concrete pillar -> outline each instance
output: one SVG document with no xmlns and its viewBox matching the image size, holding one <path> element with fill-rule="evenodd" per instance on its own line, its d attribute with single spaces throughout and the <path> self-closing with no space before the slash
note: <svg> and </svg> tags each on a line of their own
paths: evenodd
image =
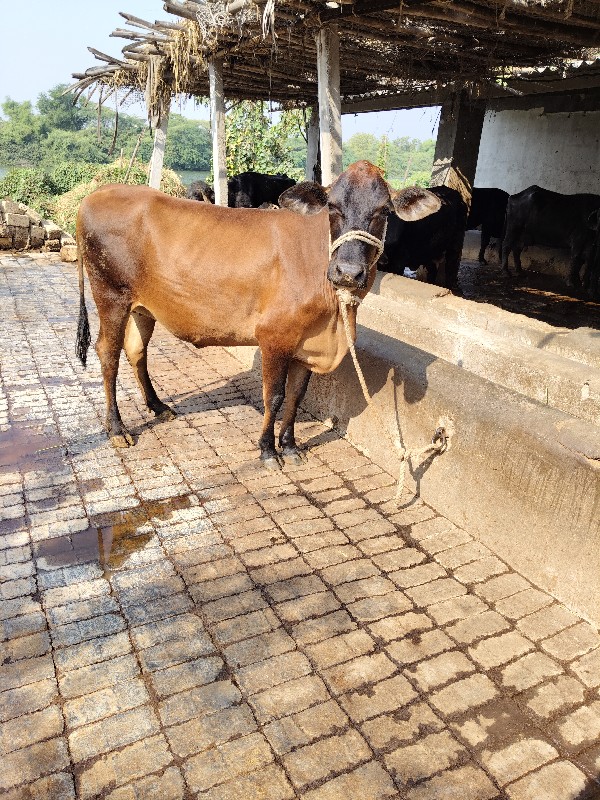
<svg viewBox="0 0 600 800">
<path fill-rule="evenodd" d="M 305 177 L 307 181 L 314 181 L 321 183 L 320 145 L 319 140 L 320 135 L 318 102 L 312 107 L 307 133 L 307 153 Z"/>
<path fill-rule="evenodd" d="M 228 205 L 227 183 L 225 124 L 225 107 L 223 85 L 223 59 L 216 59 L 209 62 L 209 80 L 212 147 L 212 161 L 214 181 L 215 205 Z"/>
<path fill-rule="evenodd" d="M 431 182 L 431 186 L 445 185 L 458 190 L 469 206 L 476 171 L 479 147 L 486 105 L 480 101 L 471 101 L 465 92 L 459 92 L 443 104 L 437 138 Z"/>
<path fill-rule="evenodd" d="M 323 185 L 328 186 L 342 173 L 342 140 L 339 54 L 339 35 L 335 26 L 320 28 L 316 38 L 319 112 L 322 178 Z"/>
<path fill-rule="evenodd" d="M 159 190 L 161 178 L 167 134 L 169 114 L 169 110 L 164 110 L 157 118 L 158 121 L 155 128 L 154 143 L 150 164 L 148 185 Z"/>
</svg>

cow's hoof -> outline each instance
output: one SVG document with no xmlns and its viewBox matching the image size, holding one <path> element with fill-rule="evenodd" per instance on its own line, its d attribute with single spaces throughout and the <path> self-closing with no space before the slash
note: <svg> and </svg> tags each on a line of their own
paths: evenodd
<svg viewBox="0 0 600 800">
<path fill-rule="evenodd" d="M 282 469 L 281 459 L 276 455 L 275 456 L 261 457 L 261 462 L 265 468 L 271 471 L 281 471 Z"/>
<path fill-rule="evenodd" d="M 168 421 L 174 419 L 177 415 L 175 411 L 166 405 L 162 410 L 156 411 L 156 416 L 159 421 Z"/>
<path fill-rule="evenodd" d="M 306 456 L 300 450 L 294 449 L 295 450 L 283 451 L 282 455 L 285 462 L 295 466 L 299 466 L 304 464 L 307 460 Z"/>
<path fill-rule="evenodd" d="M 126 448 L 135 444 L 134 440 L 130 433 L 124 430 L 124 432 L 110 436 L 110 441 L 114 448 Z"/>
</svg>

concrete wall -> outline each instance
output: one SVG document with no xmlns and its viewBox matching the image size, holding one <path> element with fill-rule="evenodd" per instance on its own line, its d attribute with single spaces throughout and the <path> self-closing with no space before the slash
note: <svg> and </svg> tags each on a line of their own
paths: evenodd
<svg viewBox="0 0 600 800">
<path fill-rule="evenodd" d="M 486 112 L 480 146 L 475 185 L 479 187 L 499 187 L 513 194 L 535 183 L 545 188 L 567 194 L 581 192 L 600 193 L 600 111 L 547 113 L 543 107 L 526 110 L 494 110 Z"/>
</svg>

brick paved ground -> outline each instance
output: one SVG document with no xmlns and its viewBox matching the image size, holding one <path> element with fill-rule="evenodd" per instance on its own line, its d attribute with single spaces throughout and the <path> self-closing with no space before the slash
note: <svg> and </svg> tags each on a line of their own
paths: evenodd
<svg viewBox="0 0 600 800">
<path fill-rule="evenodd" d="M 264 472 L 255 458 L 260 422 L 260 385 L 229 353 L 216 349 L 198 352 L 167 335 L 156 335 L 151 348 L 151 371 L 162 396 L 179 410 L 178 420 L 155 425 L 143 408 L 128 365 L 122 368 L 119 386 L 123 418 L 140 440 L 131 451 L 113 451 L 100 429 L 104 403 L 95 354 L 85 374 L 73 355 L 77 304 L 75 268 L 48 254 L 0 258 L 0 539 L 1 545 L 0 792 L 5 798 L 153 800 L 199 797 L 221 800 L 305 798 L 309 800 L 446 800 L 574 800 L 600 796 L 600 638 L 597 631 L 523 578 L 470 536 L 418 500 L 400 511 L 393 502 L 394 479 L 318 423 L 305 417 L 299 426 L 300 439 L 311 444 L 307 464 L 278 474 Z"/>
</svg>

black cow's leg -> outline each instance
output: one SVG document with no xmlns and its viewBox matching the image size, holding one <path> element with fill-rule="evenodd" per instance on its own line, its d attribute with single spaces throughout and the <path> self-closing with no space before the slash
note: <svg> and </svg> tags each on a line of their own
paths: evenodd
<svg viewBox="0 0 600 800">
<path fill-rule="evenodd" d="M 155 326 L 155 319 L 134 311 L 130 314 L 125 331 L 124 344 L 125 352 L 137 378 L 147 406 L 157 416 L 165 420 L 171 419 L 176 416 L 175 412 L 167 405 L 160 400 L 149 377 L 147 366 L 147 347 Z"/>
<path fill-rule="evenodd" d="M 484 265 L 488 263 L 485 258 L 485 253 L 489 245 L 491 237 L 489 231 L 486 227 L 482 225 L 481 237 L 480 248 L 478 259 L 479 263 Z"/>
<path fill-rule="evenodd" d="M 289 357 L 278 351 L 262 348 L 262 366 L 263 388 L 264 414 L 262 431 L 259 441 L 260 457 L 266 467 L 270 469 L 281 469 L 281 460 L 276 451 L 274 425 L 277 414 L 284 400 L 286 381 L 289 363 Z"/>
<path fill-rule="evenodd" d="M 107 287 L 94 294 L 96 298 L 101 297 L 101 301 L 96 300 L 100 324 L 98 337 L 95 348 L 100 361 L 106 398 L 107 411 L 106 416 L 106 428 L 112 444 L 116 447 L 127 447 L 134 444 L 134 440 L 123 424 L 116 400 L 116 383 L 119 364 L 120 353 L 123 346 L 125 331 L 129 314 L 129 307 L 117 293 Z"/>
<path fill-rule="evenodd" d="M 311 374 L 310 370 L 298 362 L 294 361 L 289 366 L 284 409 L 279 438 L 279 444 L 282 449 L 284 459 L 297 466 L 305 460 L 298 448 L 295 439 L 294 425 L 298 408 L 306 392 Z"/>
</svg>

